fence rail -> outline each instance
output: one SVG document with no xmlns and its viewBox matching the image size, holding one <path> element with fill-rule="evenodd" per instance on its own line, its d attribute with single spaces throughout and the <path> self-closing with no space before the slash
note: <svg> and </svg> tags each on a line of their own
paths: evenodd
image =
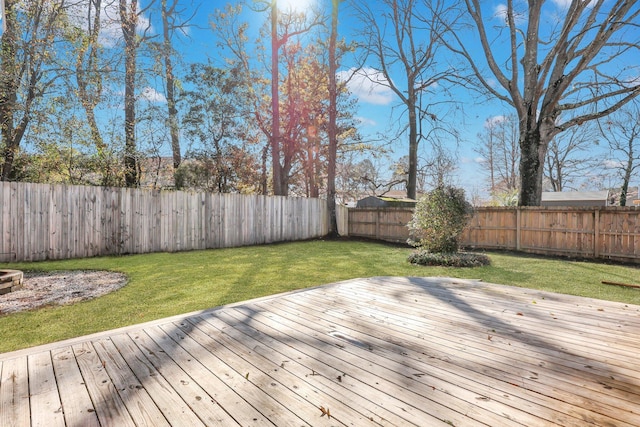
<svg viewBox="0 0 640 427">
<path fill-rule="evenodd" d="M 524 207 L 520 208 L 477 208 L 474 216 L 462 236 L 461 242 L 464 246 L 485 249 L 502 249 L 549 255 L 562 255 L 575 257 L 599 259 L 608 259 L 627 262 L 640 263 L 640 209 L 636 207 L 601 207 L 589 208 L 535 207 Z M 349 209 L 349 235 L 395 242 L 406 242 L 409 235 L 406 225 L 410 220 L 413 212 L 411 208 Z"/>
<path fill-rule="evenodd" d="M 326 235 L 328 231 L 328 213 L 325 200 L 316 199 L 250 195 L 197 193 L 119 188 L 0 182 L 0 262 L 31 261 L 133 253 L 165 252 L 261 244 L 284 241 L 302 240 Z"/>
</svg>

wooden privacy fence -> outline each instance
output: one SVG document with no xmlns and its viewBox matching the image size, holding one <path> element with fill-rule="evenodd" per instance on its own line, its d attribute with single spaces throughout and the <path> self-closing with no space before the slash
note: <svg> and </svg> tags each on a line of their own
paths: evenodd
<svg viewBox="0 0 640 427">
<path fill-rule="evenodd" d="M 174 251 L 229 247 L 308 239 L 328 234 L 328 217 L 326 201 L 318 199 L 229 194 L 197 193 L 119 188 L 0 182 L 0 262 L 63 259 L 104 255 Z"/>
<path fill-rule="evenodd" d="M 640 210 L 636 207 L 596 207 L 592 208 L 530 207 L 520 208 L 477 208 L 473 218 L 461 238 L 462 246 L 486 249 L 503 249 L 550 255 L 559 255 L 598 259 L 608 259 L 627 262 L 640 263 Z M 349 235 L 395 242 L 406 242 L 408 235 L 407 224 L 411 218 L 414 209 L 406 208 L 380 208 L 376 209 L 349 209 Z"/>
</svg>

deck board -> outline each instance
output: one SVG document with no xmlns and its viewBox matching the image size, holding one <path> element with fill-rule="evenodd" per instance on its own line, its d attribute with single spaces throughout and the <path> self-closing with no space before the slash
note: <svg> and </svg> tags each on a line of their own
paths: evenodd
<svg viewBox="0 0 640 427">
<path fill-rule="evenodd" d="M 348 281 L 259 299 L 0 355 L 0 426 L 160 426 L 164 425 L 317 426 L 452 426 L 640 426 L 640 306 L 570 296 L 462 279 L 380 277 Z"/>
</svg>

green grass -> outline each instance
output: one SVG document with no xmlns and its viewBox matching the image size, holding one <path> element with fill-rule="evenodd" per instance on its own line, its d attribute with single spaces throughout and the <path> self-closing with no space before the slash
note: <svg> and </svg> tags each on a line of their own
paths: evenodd
<svg viewBox="0 0 640 427">
<path fill-rule="evenodd" d="M 411 249 L 360 241 L 316 241 L 238 248 L 176 253 L 166 253 L 31 263 L 1 264 L 0 268 L 43 271 L 85 269 L 111 270 L 126 273 L 130 282 L 120 290 L 93 300 L 67 306 L 45 308 L 33 311 L 0 316 L 0 353 L 128 325 L 258 297 L 352 278 L 376 276 L 445 276 L 480 279 L 485 281 L 635 304 L 640 304 L 640 290 L 600 284 L 602 280 L 637 284 L 640 271 L 637 267 L 549 259 L 505 253 L 489 253 L 493 265 L 471 269 L 415 266 L 406 261 Z"/>
</svg>

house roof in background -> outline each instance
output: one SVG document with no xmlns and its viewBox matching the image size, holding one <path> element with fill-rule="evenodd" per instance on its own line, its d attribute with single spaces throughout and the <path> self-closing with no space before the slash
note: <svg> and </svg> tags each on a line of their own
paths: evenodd
<svg viewBox="0 0 640 427">
<path fill-rule="evenodd" d="M 584 191 L 562 192 L 542 192 L 542 202 L 568 201 L 606 201 L 609 196 L 609 190 L 605 190 L 601 191 Z"/>
</svg>

